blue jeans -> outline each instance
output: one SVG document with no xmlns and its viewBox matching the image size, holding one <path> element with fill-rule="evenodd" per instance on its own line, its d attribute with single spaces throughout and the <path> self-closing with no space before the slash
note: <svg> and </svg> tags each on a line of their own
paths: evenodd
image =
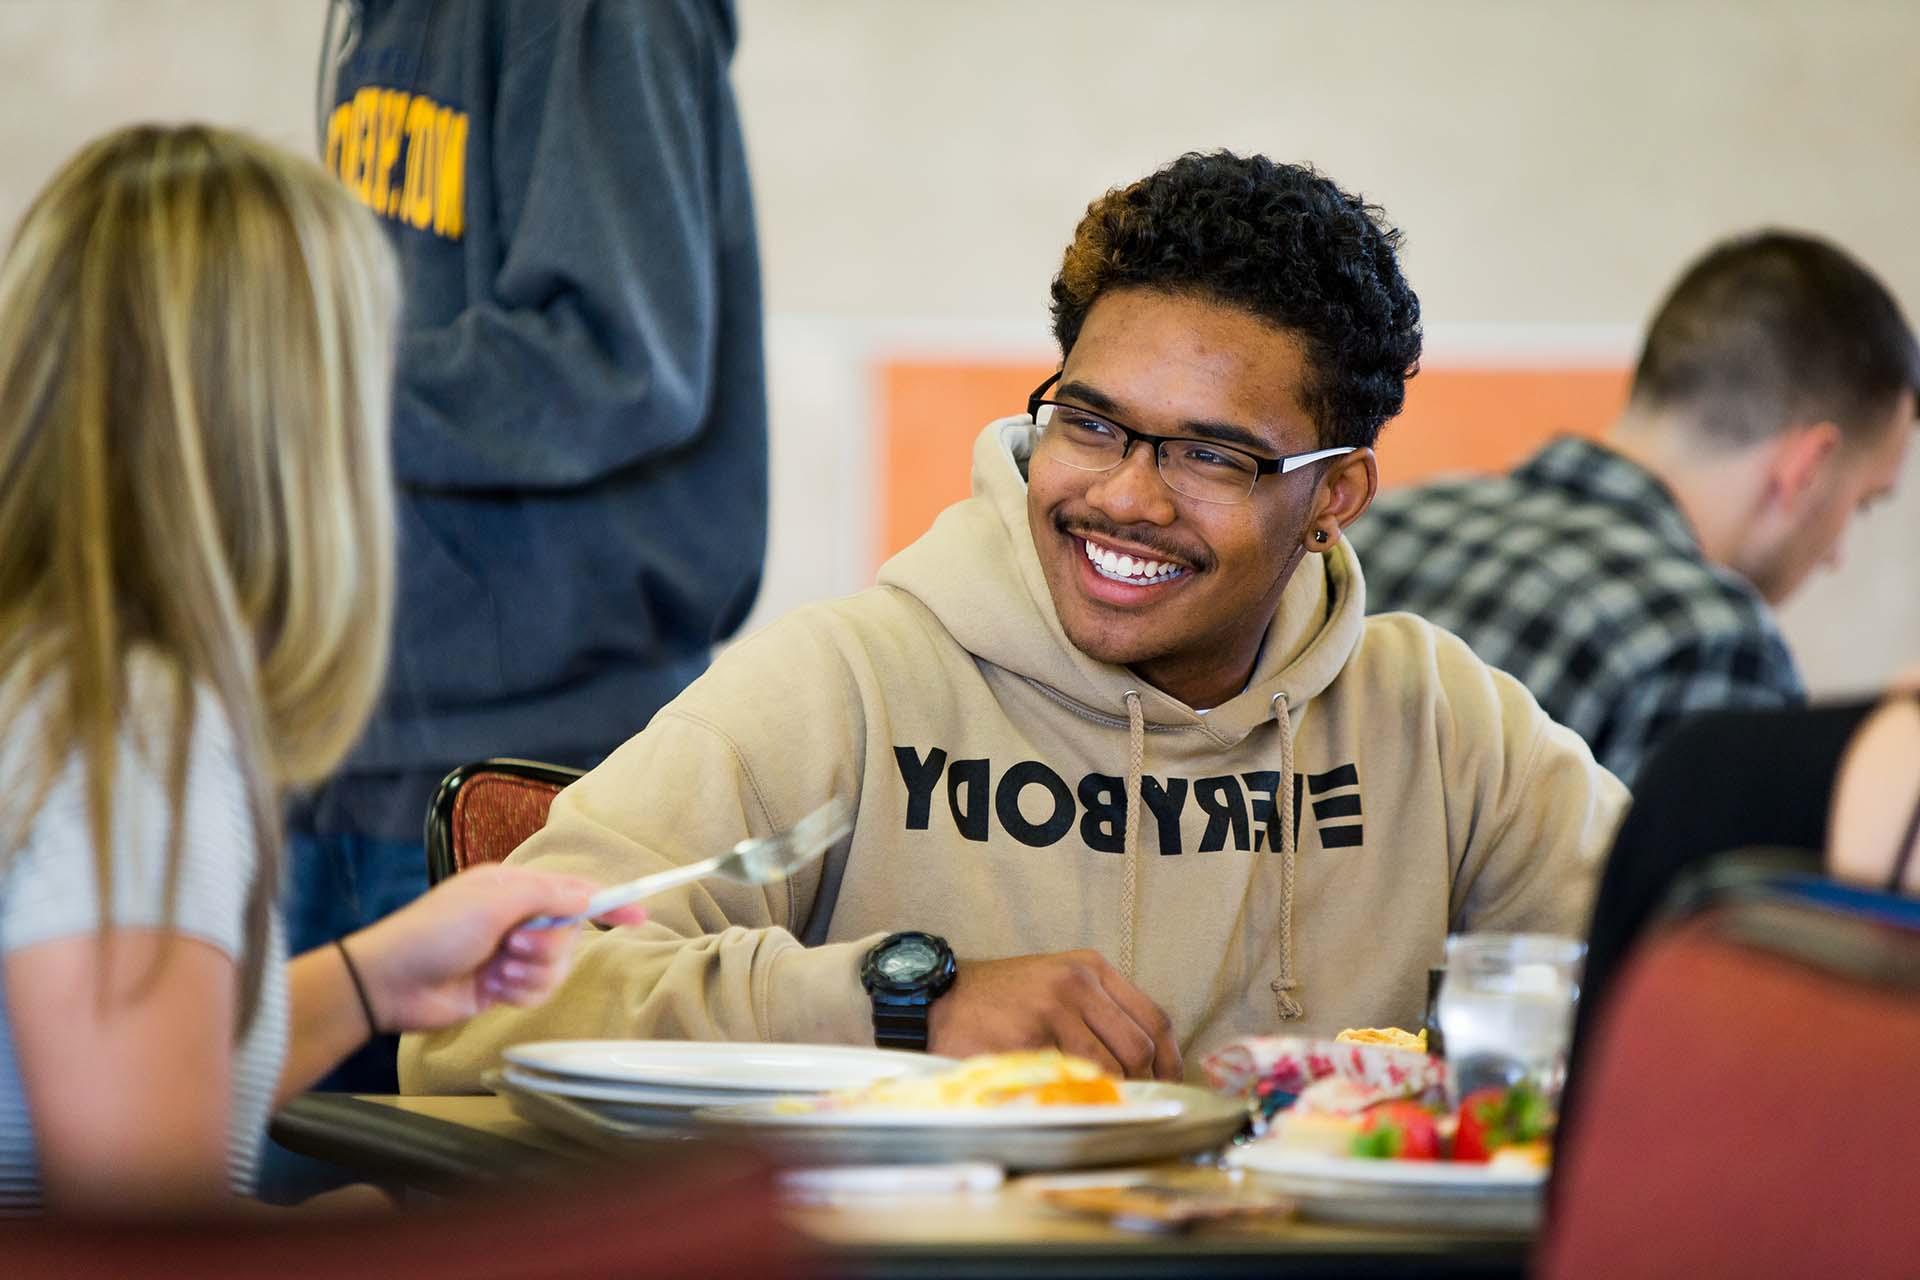
<svg viewBox="0 0 1920 1280">
<path fill-rule="evenodd" d="M 427 890 L 427 870 L 422 843 L 381 840 L 350 834 L 316 835 L 294 831 L 288 840 L 289 874 L 285 907 L 290 954 L 297 955 L 348 935 L 405 906 Z M 321 1089 L 365 1093 L 397 1093 L 397 1035 L 373 1038 L 314 1087 Z"/>
</svg>

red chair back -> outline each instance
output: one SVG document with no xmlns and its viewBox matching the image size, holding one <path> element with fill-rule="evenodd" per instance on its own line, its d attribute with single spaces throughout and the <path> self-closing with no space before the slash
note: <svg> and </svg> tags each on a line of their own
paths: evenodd
<svg viewBox="0 0 1920 1280">
<path fill-rule="evenodd" d="M 1563 1137 L 1547 1231 L 1538 1259 L 1542 1275 L 1561 1280 L 1590 1277 L 1744 1275 L 1911 1276 L 1920 1265 L 1920 1216 L 1913 1209 L 1920 1182 L 1920 1088 L 1920 932 L 1792 902 L 1760 900 L 1723 905 L 1650 939 L 1634 954 L 1595 1026 L 1583 1063 L 1577 1121 Z"/>
<path fill-rule="evenodd" d="M 426 840 L 430 883 L 435 883 L 470 866 L 504 860 L 513 850 L 544 826 L 551 804 L 560 791 L 583 774 L 578 769 L 517 759 L 495 758 L 464 766 L 448 775 L 436 793 L 428 814 Z"/>
<path fill-rule="evenodd" d="M 556 1280 L 560 1277 L 633 1277 L 637 1280 L 683 1280 L 719 1276 L 784 1277 L 807 1273 L 798 1236 L 779 1219 L 769 1177 L 763 1169 L 734 1166 L 643 1178 L 609 1173 L 592 1185 L 516 1193 L 512 1199 L 476 1200 L 374 1217 L 345 1218 L 299 1212 L 198 1222 L 104 1223 L 84 1220 L 0 1223 L 0 1273 L 12 1280 L 90 1280 L 137 1275 L 146 1280 L 332 1280 L 337 1277 L 403 1277 L 407 1280 Z"/>
</svg>

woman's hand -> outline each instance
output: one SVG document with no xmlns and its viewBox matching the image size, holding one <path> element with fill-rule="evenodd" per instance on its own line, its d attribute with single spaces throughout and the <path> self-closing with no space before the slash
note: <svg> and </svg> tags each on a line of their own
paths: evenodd
<svg viewBox="0 0 1920 1280">
<path fill-rule="evenodd" d="M 433 1030 L 455 1024 L 496 1003 L 530 1006 L 544 999 L 564 976 L 580 927 L 521 929 L 517 926 L 538 915 L 578 915 L 598 886 L 581 879 L 516 867 L 485 865 L 455 875 L 405 907 L 344 941 L 366 985 L 381 1032 Z M 638 924 L 645 919 L 644 909 L 634 905 L 600 917 L 608 924 Z"/>
</svg>

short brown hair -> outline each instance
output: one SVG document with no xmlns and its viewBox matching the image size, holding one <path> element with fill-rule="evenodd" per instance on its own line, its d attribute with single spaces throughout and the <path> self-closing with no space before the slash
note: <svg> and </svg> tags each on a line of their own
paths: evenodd
<svg viewBox="0 0 1920 1280">
<path fill-rule="evenodd" d="M 1792 425 L 1828 421 L 1853 434 L 1879 427 L 1899 392 L 1920 386 L 1920 349 L 1896 301 L 1878 278 L 1836 245 L 1809 235 L 1769 229 L 1721 243 L 1688 267 L 1656 312 L 1635 372 L 1631 398 L 1639 407 L 1683 410 L 1709 440 L 1736 447 L 1757 443 Z"/>
</svg>

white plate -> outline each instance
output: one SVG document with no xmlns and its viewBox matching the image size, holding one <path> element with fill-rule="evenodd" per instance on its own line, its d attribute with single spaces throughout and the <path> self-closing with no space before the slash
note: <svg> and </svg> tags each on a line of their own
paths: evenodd
<svg viewBox="0 0 1920 1280">
<path fill-rule="evenodd" d="M 546 1074 L 509 1065 L 500 1072 L 504 1080 L 530 1091 L 586 1100 L 670 1108 L 691 1112 L 698 1107 L 738 1104 L 746 1094 L 734 1091 L 701 1090 L 626 1084 L 618 1082 Z"/>
<path fill-rule="evenodd" d="M 1227 1155 L 1230 1162 L 1262 1172 L 1351 1183 L 1357 1187 L 1395 1189 L 1449 1190 L 1467 1194 L 1498 1192 L 1529 1191 L 1542 1185 L 1548 1176 L 1546 1170 L 1518 1169 L 1470 1162 L 1370 1159 L 1338 1156 L 1287 1149 L 1277 1143 L 1254 1142 L 1234 1149 Z"/>
<path fill-rule="evenodd" d="M 1039 1128 L 1093 1128 L 1164 1121 L 1181 1115 L 1183 1103 L 1175 1098 L 1145 1098 L 1105 1105 L 1017 1106 L 941 1109 L 834 1107 L 803 1111 L 783 1110 L 780 1101 L 762 1101 L 701 1110 L 698 1119 L 778 1128 L 939 1130 L 946 1129 L 998 1130 L 1029 1130 Z"/>
<path fill-rule="evenodd" d="M 547 1074 L 636 1085 L 708 1091 L 744 1091 L 754 1095 L 812 1093 L 865 1087 L 880 1081 L 942 1069 L 953 1065 L 950 1059 L 929 1055 L 842 1045 L 773 1045 L 724 1042 L 612 1040 L 534 1041 L 506 1049 L 507 1062 Z"/>
<path fill-rule="evenodd" d="M 1530 1232 L 1538 1229 L 1543 1210 L 1545 1171 L 1499 1169 L 1468 1163 L 1360 1159 L 1288 1150 L 1275 1143 L 1255 1142 L 1228 1150 L 1227 1162 L 1248 1170 L 1296 1200 L 1304 1216 L 1328 1221 L 1428 1228 Z"/>
</svg>

